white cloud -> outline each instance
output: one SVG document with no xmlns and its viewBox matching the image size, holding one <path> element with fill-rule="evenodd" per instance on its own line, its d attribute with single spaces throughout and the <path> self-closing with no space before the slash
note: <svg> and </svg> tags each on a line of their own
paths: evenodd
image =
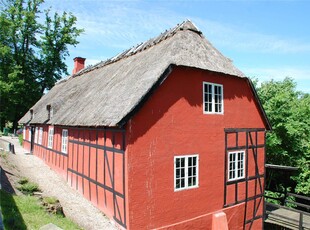
<svg viewBox="0 0 310 230">
<path fill-rule="evenodd" d="M 157 35 L 165 30 L 170 28 L 181 22 L 187 18 L 191 19 L 211 42 L 222 49 L 232 51 L 255 54 L 280 54 L 284 56 L 294 54 L 308 54 L 310 51 L 310 42 L 302 41 L 298 38 L 281 37 L 274 34 L 264 34 L 251 31 L 230 23 L 225 24 L 221 22 L 207 19 L 207 16 L 203 18 L 174 11 L 173 4 L 178 4 L 178 1 L 168 3 L 165 1 L 160 1 L 155 4 L 151 4 L 151 1 L 116 1 L 94 0 L 46 0 L 46 5 L 51 5 L 53 11 L 61 12 L 65 10 L 71 11 L 78 19 L 78 28 L 85 28 L 85 33 L 79 38 L 80 44 L 75 48 L 70 47 L 70 53 L 74 55 L 86 57 L 86 65 L 95 64 L 102 60 L 112 57 L 120 52 Z M 287 76 L 294 78 L 298 83 L 299 87 L 303 87 L 309 89 L 304 91 L 309 91 L 310 86 L 307 83 L 310 77 L 310 69 L 306 69 L 284 66 L 286 67 L 264 68 L 240 68 L 249 76 L 257 76 L 263 81 L 272 78 L 280 80 Z M 72 65 L 72 59 L 68 59 L 69 70 Z M 306 84 L 302 84 L 298 82 L 306 82 Z"/>
<path fill-rule="evenodd" d="M 289 39 L 281 37 L 275 35 L 265 34 L 256 33 L 251 31 L 245 31 L 240 28 L 236 28 L 236 26 L 229 24 L 225 24 L 214 21 L 207 20 L 197 19 L 202 26 L 201 30 L 203 31 L 205 35 L 210 35 L 216 43 L 226 47 L 230 49 L 234 49 L 240 51 L 252 52 L 263 53 L 277 53 L 284 54 L 297 53 L 301 53 L 310 52 L 310 42 L 306 43 L 301 41 L 297 39 Z"/>
<path fill-rule="evenodd" d="M 232 24 L 224 24 L 219 22 L 201 18 L 192 17 L 173 11 L 173 7 L 167 7 L 166 3 L 161 1 L 155 6 L 153 3 L 149 9 L 150 3 L 143 1 L 115 1 L 93 0 L 76 1 L 72 0 L 62 1 L 64 0 L 47 0 L 45 5 L 52 5 L 54 11 L 59 11 L 68 10 L 78 17 L 78 26 L 85 29 L 85 34 L 81 36 L 81 46 L 84 40 L 86 45 L 94 45 L 119 49 L 126 49 L 136 44 L 152 37 L 165 30 L 170 28 L 188 18 L 192 18 L 194 22 L 198 25 L 205 35 L 214 41 L 219 45 L 235 50 L 247 52 L 270 53 L 279 53 L 283 54 L 290 53 L 295 53 L 310 52 L 310 43 L 301 41 L 298 39 L 289 39 L 270 34 L 263 34 L 245 30 Z M 176 2 L 171 4 L 178 4 L 178 0 Z"/>
<path fill-rule="evenodd" d="M 293 67 L 289 67 L 285 66 L 286 67 L 268 68 L 244 68 L 242 69 L 245 74 L 250 77 L 254 77 L 258 78 L 260 84 L 261 83 L 272 79 L 277 80 L 282 80 L 286 77 L 289 77 L 294 79 L 294 80 L 297 84 L 297 89 L 304 92 L 309 93 L 310 93 L 310 69 L 306 69 Z"/>
<path fill-rule="evenodd" d="M 267 80 L 271 79 L 280 80 L 286 77 L 291 77 L 295 79 L 296 80 L 309 80 L 310 82 L 310 69 L 302 69 L 294 67 L 290 67 L 284 66 L 286 67 L 268 68 L 244 68 L 242 69 L 248 77 L 249 76 L 255 76 L 261 78 L 259 79 Z"/>
</svg>

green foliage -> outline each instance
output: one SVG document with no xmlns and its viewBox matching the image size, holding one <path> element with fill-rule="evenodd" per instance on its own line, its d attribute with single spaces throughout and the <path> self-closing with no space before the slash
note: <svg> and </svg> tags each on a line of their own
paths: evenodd
<svg viewBox="0 0 310 230">
<path fill-rule="evenodd" d="M 265 190 L 266 203 L 267 202 L 272 203 L 280 205 L 281 204 L 280 200 L 281 198 L 281 194 L 279 193 L 274 192 Z"/>
<path fill-rule="evenodd" d="M 22 177 L 22 178 L 18 180 L 18 183 L 22 185 L 28 183 L 29 182 L 28 178 Z"/>
<path fill-rule="evenodd" d="M 55 204 L 60 201 L 55 197 L 43 197 L 43 202 L 49 204 Z"/>
<path fill-rule="evenodd" d="M 21 185 L 16 188 L 22 192 L 22 193 L 27 195 L 31 195 L 35 192 L 40 191 L 39 188 L 38 184 L 31 182 L 29 182 L 26 178 L 22 178 L 19 182 L 20 184 Z"/>
<path fill-rule="evenodd" d="M 68 50 L 68 45 L 78 45 L 77 37 L 84 31 L 75 27 L 76 21 L 76 17 L 70 13 L 55 14 L 51 15 L 50 10 L 45 10 L 43 14 L 40 8 L 44 0 L 3 0 L 0 10 L 0 122 L 0 127 L 4 126 L 5 122 L 9 121 L 13 121 L 13 128 L 17 128 L 17 122 L 26 111 L 42 96 L 44 91 L 50 89 L 63 74 L 68 74 L 65 59 L 69 55 Z M 42 18 L 46 18 L 43 23 Z"/>
<path fill-rule="evenodd" d="M 286 78 L 282 81 L 276 81 L 272 80 L 262 83 L 260 87 L 257 87 L 258 94 L 268 117 L 273 128 L 272 132 L 267 133 L 267 139 L 266 143 L 267 151 L 267 163 L 299 167 L 301 173 L 296 177 L 294 177 L 297 183 L 296 192 L 306 194 L 310 194 L 310 177 L 309 173 L 310 169 L 310 141 L 310 95 L 296 91 L 296 83 L 290 78 Z"/>
<path fill-rule="evenodd" d="M 23 134 L 19 134 L 18 136 L 19 142 L 20 145 L 23 146 Z"/>
</svg>

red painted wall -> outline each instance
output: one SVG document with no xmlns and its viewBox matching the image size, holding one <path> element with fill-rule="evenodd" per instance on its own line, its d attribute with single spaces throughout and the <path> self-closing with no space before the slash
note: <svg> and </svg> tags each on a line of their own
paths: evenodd
<svg viewBox="0 0 310 230">
<path fill-rule="evenodd" d="M 82 129 L 78 128 L 54 126 L 53 149 L 48 149 L 48 125 L 39 125 L 38 132 L 40 127 L 43 127 L 42 144 L 34 143 L 33 154 L 41 158 L 50 167 L 65 178 L 69 185 L 80 192 L 84 197 L 90 201 L 105 213 L 109 218 L 114 219 L 116 223 L 126 227 L 125 183 L 125 173 L 124 151 L 125 147 L 124 134 L 124 130 L 97 128 L 99 129 Z M 63 128 L 68 130 L 68 137 L 67 154 L 61 153 L 62 133 Z M 28 128 L 26 132 L 26 139 L 24 142 L 24 147 L 30 150 L 30 142 L 28 140 Z"/>
<path fill-rule="evenodd" d="M 26 126 L 25 129 L 26 127 L 25 135 L 25 139 L 23 139 L 23 148 L 24 148 L 29 151 L 30 151 L 31 145 L 30 147 L 29 136 L 29 132 L 30 126 Z"/>
<path fill-rule="evenodd" d="M 127 146 L 126 153 L 128 168 L 128 188 L 127 192 L 129 229 L 149 229 L 172 225 L 177 229 L 178 223 L 223 209 L 225 138 L 224 128 L 265 128 L 263 120 L 259 112 L 252 93 L 245 79 L 189 68 L 176 68 L 138 112 L 127 124 Z M 199 154 L 199 188 L 174 192 L 174 156 L 188 155 L 191 154 Z M 203 114 L 203 81 L 224 85 L 224 115 Z M 227 213 L 231 229 L 238 229 L 242 227 L 244 217 L 233 219 L 234 210 Z M 211 228 L 211 222 L 206 219 L 203 229 Z M 263 163 L 264 158 L 258 160 Z"/>
</svg>

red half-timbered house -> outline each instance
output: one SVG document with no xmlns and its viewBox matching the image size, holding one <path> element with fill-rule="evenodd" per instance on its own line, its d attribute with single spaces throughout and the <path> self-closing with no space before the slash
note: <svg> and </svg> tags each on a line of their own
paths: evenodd
<svg viewBox="0 0 310 230">
<path fill-rule="evenodd" d="M 84 59 L 76 57 L 73 75 L 58 83 L 31 108 L 20 121 L 24 126 L 24 147 L 42 159 L 53 169 L 60 173 L 69 184 L 97 206 L 121 228 L 134 229 L 211 229 L 221 225 L 230 229 L 262 229 L 263 219 L 263 208 L 265 145 L 265 132 L 270 129 L 270 125 L 250 80 L 206 40 L 202 34 L 189 20 L 160 35 L 95 66 L 83 68 Z"/>
</svg>

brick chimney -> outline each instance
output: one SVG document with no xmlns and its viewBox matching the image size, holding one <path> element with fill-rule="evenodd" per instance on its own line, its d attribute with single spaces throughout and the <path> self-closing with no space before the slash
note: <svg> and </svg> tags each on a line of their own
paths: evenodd
<svg viewBox="0 0 310 230">
<path fill-rule="evenodd" d="M 84 66 L 84 65 L 86 58 L 78 57 L 76 57 L 72 60 L 74 60 L 74 67 L 72 73 L 73 74 L 77 73 L 78 72 L 85 67 Z"/>
</svg>

